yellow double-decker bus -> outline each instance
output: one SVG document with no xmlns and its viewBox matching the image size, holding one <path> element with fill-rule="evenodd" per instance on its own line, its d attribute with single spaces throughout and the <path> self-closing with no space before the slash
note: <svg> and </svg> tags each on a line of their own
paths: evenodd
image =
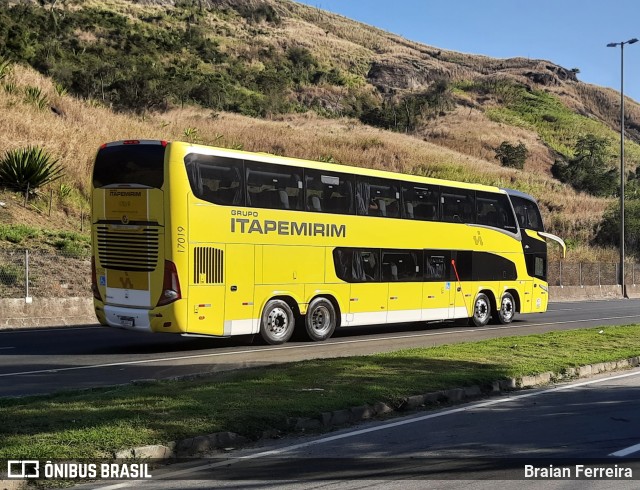
<svg viewBox="0 0 640 490">
<path fill-rule="evenodd" d="M 530 195 L 498 188 L 304 160 L 176 142 L 133 140 L 105 144 L 99 149 L 94 166 L 92 195 L 93 289 L 96 316 L 102 325 L 142 331 L 218 337 L 258 334 L 269 344 L 285 343 L 297 327 L 315 342 L 329 338 L 335 329 L 359 325 L 468 319 L 478 327 L 492 320 L 507 325 L 517 313 L 545 312 L 548 303 L 546 238 L 560 239 L 545 233 L 537 204 Z"/>
</svg>

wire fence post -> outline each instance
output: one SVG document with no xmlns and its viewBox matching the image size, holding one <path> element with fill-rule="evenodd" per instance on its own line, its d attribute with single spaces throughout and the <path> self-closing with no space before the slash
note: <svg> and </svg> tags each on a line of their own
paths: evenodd
<svg viewBox="0 0 640 490">
<path fill-rule="evenodd" d="M 583 287 L 583 283 L 582 268 L 582 262 L 580 262 L 579 265 L 579 283 L 580 287 Z"/>
<path fill-rule="evenodd" d="M 32 299 L 30 295 L 29 294 L 29 250 L 25 248 L 25 302 L 28 303 L 32 303 Z"/>
<path fill-rule="evenodd" d="M 563 286 L 562 275 L 562 261 L 560 261 L 559 264 L 559 285 L 562 289 Z"/>
</svg>

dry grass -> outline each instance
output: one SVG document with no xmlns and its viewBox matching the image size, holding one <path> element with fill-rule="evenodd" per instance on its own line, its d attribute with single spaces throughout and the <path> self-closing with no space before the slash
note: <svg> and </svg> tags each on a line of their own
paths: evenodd
<svg viewBox="0 0 640 490">
<path fill-rule="evenodd" d="M 479 110 L 461 109 L 431 125 L 423 137 L 394 133 L 370 127 L 350 119 L 323 119 L 311 113 L 280 117 L 276 120 L 261 120 L 228 113 L 214 114 L 210 111 L 192 107 L 141 117 L 118 114 L 92 101 L 83 101 L 70 96 L 58 97 L 50 80 L 25 67 L 16 66 L 12 77 L 19 89 L 13 95 L 0 90 L 0 124 L 7 129 L 0 134 L 0 152 L 31 144 L 41 145 L 62 161 L 66 168 L 65 182 L 88 194 L 90 173 L 95 153 L 100 144 L 109 141 L 134 138 L 182 140 L 185 128 L 196 128 L 202 143 L 316 160 L 331 160 L 335 162 L 408 173 L 419 173 L 447 178 L 520 188 L 537 196 L 546 210 L 545 217 L 550 230 L 562 236 L 584 241 L 591 239 L 608 201 L 580 194 L 550 179 L 548 169 L 551 161 L 544 147 L 533 133 L 488 121 Z M 524 142 L 533 152 L 524 171 L 502 168 L 494 158 L 492 149 L 505 139 Z M 26 86 L 38 86 L 63 116 L 57 115 L 47 109 L 43 111 L 25 102 L 22 93 Z"/>
<path fill-rule="evenodd" d="M 554 156 L 534 132 L 488 120 L 477 100 L 467 100 L 468 105 L 432 122 L 418 135 L 404 135 L 371 128 L 349 119 L 323 119 L 312 114 L 284 116 L 273 120 L 259 120 L 228 113 L 213 114 L 209 111 L 188 107 L 142 118 L 115 113 L 97 102 L 57 96 L 51 81 L 24 67 L 15 67 L 13 79 L 19 87 L 17 93 L 9 94 L 0 88 L 0 152 L 30 144 L 42 145 L 63 162 L 67 170 L 64 180 L 87 196 L 92 162 L 98 146 L 107 141 L 134 138 L 182 140 L 185 128 L 196 128 L 202 143 L 311 159 L 320 159 L 355 165 L 519 188 L 536 196 L 542 204 L 547 226 L 552 232 L 576 242 L 586 243 L 593 238 L 598 224 L 609 201 L 580 194 L 552 179 L 549 172 Z M 231 13 L 211 10 L 203 19 L 212 38 L 219 42 L 221 50 L 233 54 L 251 54 L 273 46 L 281 52 L 291 46 L 306 45 L 320 62 L 337 66 L 353 74 L 365 75 L 373 63 L 381 64 L 399 74 L 387 87 L 401 90 L 423 90 L 438 76 L 454 80 L 508 76 L 530 85 L 526 72 L 554 73 L 561 68 L 547 62 L 517 58 L 502 60 L 447 51 L 423 45 L 337 15 L 285 0 L 262 0 L 275 8 L 282 18 L 280 25 L 251 24 Z M 616 127 L 619 108 L 616 92 L 556 77 L 556 84 L 545 87 L 577 111 L 594 115 L 611 127 Z M 121 0 L 90 0 L 84 4 L 120 12 L 135 20 L 141 14 L 158 15 L 173 10 L 174 1 L 125 2 Z M 524 143 L 531 152 L 523 171 L 502 168 L 494 157 L 494 149 L 504 140 Z M 26 86 L 39 86 L 62 116 L 25 104 L 22 93 Z M 339 90 L 309 87 L 301 90 L 300 97 L 313 96 L 313 90 L 324 90 L 326 96 L 338 104 L 342 95 Z M 631 100 L 627 106 L 630 125 L 640 126 L 640 106 Z M 223 6 L 232 0 L 220 0 L 215 2 L 204 1 L 205 6 Z M 161 20 L 162 25 L 179 22 L 170 15 Z M 61 8 L 80 8 L 80 5 L 64 4 Z M 595 255 L 605 255 L 609 252 L 596 251 Z"/>
</svg>

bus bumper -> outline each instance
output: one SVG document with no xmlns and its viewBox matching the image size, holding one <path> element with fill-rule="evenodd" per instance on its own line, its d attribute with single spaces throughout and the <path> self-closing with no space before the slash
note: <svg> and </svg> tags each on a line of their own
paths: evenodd
<svg viewBox="0 0 640 490">
<path fill-rule="evenodd" d="M 149 314 L 150 310 L 135 308 L 130 308 L 107 305 L 105 305 L 104 309 L 106 324 L 111 327 L 120 328 L 124 329 L 151 333 L 152 331 L 150 323 Z"/>
</svg>

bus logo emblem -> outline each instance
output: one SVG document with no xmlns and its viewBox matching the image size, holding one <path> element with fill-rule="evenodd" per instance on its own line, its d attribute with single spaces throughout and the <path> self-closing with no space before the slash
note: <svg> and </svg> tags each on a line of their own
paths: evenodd
<svg viewBox="0 0 640 490">
<path fill-rule="evenodd" d="M 123 278 L 122 275 L 119 279 L 123 289 L 133 289 L 134 287 L 133 283 L 131 279 L 128 274 L 128 273 L 125 272 L 125 276 Z"/>
<path fill-rule="evenodd" d="M 126 225 L 127 224 L 129 223 L 129 219 L 127 215 L 123 215 L 121 219 L 122 223 Z"/>
</svg>

